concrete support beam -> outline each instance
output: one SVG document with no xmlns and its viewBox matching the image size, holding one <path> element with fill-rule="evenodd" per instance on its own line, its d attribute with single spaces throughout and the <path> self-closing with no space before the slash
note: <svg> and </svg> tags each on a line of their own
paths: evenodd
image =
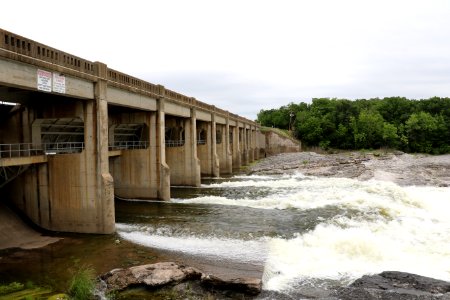
<svg viewBox="0 0 450 300">
<path fill-rule="evenodd" d="M 156 150 L 156 158 L 157 172 L 159 176 L 158 194 L 158 198 L 164 200 L 170 200 L 170 170 L 166 160 L 165 133 L 165 114 L 164 107 L 165 103 L 163 98 L 159 98 L 158 101 L 156 116 L 152 120 L 151 125 L 155 121 L 155 126 L 151 128 L 155 128 L 155 134 L 154 132 L 155 140 L 151 139 L 150 146 L 154 146 Z M 164 87 L 159 85 L 160 89 L 160 93 L 164 95 Z M 156 143 L 153 145 L 152 143 Z"/>
<path fill-rule="evenodd" d="M 214 177 L 219 177 L 220 173 L 219 158 L 217 154 L 217 126 L 215 118 L 215 113 L 211 113 L 211 143 L 210 148 L 212 160 L 211 164 L 212 166 L 212 174 L 210 174 Z"/>
<path fill-rule="evenodd" d="M 232 174 L 232 152 L 230 148 L 230 128 L 228 118 L 227 119 L 226 125 L 218 125 L 218 131 L 217 131 L 220 136 L 220 143 L 217 143 L 217 154 L 219 158 L 220 174 Z"/>
<path fill-rule="evenodd" d="M 240 145 L 240 140 L 239 136 L 240 134 L 240 130 L 237 124 L 235 124 L 237 125 L 231 128 L 232 134 L 232 168 L 235 169 L 239 169 L 241 166 L 241 161 L 242 157 Z"/>
<path fill-rule="evenodd" d="M 242 129 L 240 129 L 240 133 L 242 144 L 241 150 L 242 156 L 242 165 L 246 165 L 245 166 L 249 164 L 249 152 L 247 128 L 247 126 L 248 125 L 244 124 Z"/>
<path fill-rule="evenodd" d="M 215 116 L 213 112 L 210 116 L 211 122 L 198 121 L 196 122 L 197 128 L 197 137 L 198 141 L 200 141 L 197 145 L 197 151 L 198 157 L 200 161 L 201 171 L 201 176 L 208 176 L 217 177 L 220 175 L 219 158 L 217 152 L 217 135 L 216 137 L 217 126 L 215 120 Z"/>
<path fill-rule="evenodd" d="M 248 149 L 249 163 L 252 163 L 255 159 L 254 155 L 254 151 L 255 147 L 253 143 L 253 133 L 252 126 L 250 125 L 248 125 L 247 134 L 248 145 Z"/>
</svg>

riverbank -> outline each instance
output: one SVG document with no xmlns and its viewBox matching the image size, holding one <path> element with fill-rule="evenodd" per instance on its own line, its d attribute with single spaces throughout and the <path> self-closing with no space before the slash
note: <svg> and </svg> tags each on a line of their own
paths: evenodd
<svg viewBox="0 0 450 300">
<path fill-rule="evenodd" d="M 393 182 L 401 186 L 429 186 L 446 187 L 450 186 L 450 154 L 434 156 L 419 154 L 408 154 L 401 152 L 391 152 L 387 153 L 379 152 L 344 152 L 336 154 L 320 154 L 312 152 L 298 152 L 281 154 L 269 157 L 252 166 L 248 169 L 248 173 L 265 175 L 274 174 L 291 174 L 298 172 L 308 176 L 328 177 L 339 178 L 351 178 L 363 181 L 372 179 Z"/>
</svg>

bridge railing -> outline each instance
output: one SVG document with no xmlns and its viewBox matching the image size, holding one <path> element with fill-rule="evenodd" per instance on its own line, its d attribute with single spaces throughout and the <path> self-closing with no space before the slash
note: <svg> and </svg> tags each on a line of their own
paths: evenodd
<svg viewBox="0 0 450 300">
<path fill-rule="evenodd" d="M 46 155 L 60 154 L 77 153 L 78 153 L 84 150 L 84 146 L 85 146 L 84 142 L 58 142 L 54 143 L 43 143 L 42 146 L 43 150 Z"/>
<path fill-rule="evenodd" d="M 55 143 L 43 143 L 39 145 L 28 143 L 1 144 L 0 145 L 0 158 L 8 158 L 27 157 L 41 155 L 63 154 L 72 153 L 78 153 L 84 150 L 84 142 L 59 142 Z"/>
<path fill-rule="evenodd" d="M 5 30 L 0 29 L 0 48 L 10 52 L 3 55 L 0 51 L 0 55 L 26 62 L 35 61 L 42 61 L 90 75 L 96 75 L 98 71 L 95 63 L 90 61 L 37 42 Z M 137 92 L 148 92 L 156 96 L 161 96 L 171 100 L 184 103 L 191 107 L 195 107 L 209 111 L 212 111 L 225 117 L 231 117 L 243 122 L 255 125 L 253 121 L 247 119 L 218 108 L 214 106 L 176 92 L 140 79 L 109 68 L 106 75 L 109 82 L 133 89 L 137 89 Z"/>
<path fill-rule="evenodd" d="M 5 30 L 0 29 L 0 47 L 15 53 L 20 54 L 54 64 L 85 73 L 93 75 L 95 74 L 95 64 L 92 62 L 73 55 L 48 46 Z"/>
<path fill-rule="evenodd" d="M 148 148 L 150 142 L 146 141 L 116 141 L 114 142 L 109 144 L 109 149 L 110 151 L 117 150 L 127 150 L 140 149 L 144 149 Z"/>
<path fill-rule="evenodd" d="M 165 142 L 165 146 L 168 147 L 179 147 L 184 146 L 185 142 L 185 140 L 166 140 Z"/>
<path fill-rule="evenodd" d="M 44 153 L 43 149 L 42 148 L 32 144 L 33 143 L 19 143 L 15 144 L 0 144 L 0 158 L 7 158 L 26 157 L 39 155 L 43 155 Z"/>
</svg>

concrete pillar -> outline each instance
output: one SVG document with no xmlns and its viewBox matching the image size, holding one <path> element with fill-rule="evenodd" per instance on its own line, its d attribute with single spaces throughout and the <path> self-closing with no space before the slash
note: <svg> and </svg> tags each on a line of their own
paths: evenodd
<svg viewBox="0 0 450 300">
<path fill-rule="evenodd" d="M 214 158 L 213 160 L 212 141 L 213 136 L 212 129 L 212 122 L 197 121 L 196 123 L 197 129 L 196 127 L 197 133 L 197 142 L 201 139 L 201 143 L 197 143 L 197 154 L 200 162 L 201 174 L 203 176 L 213 176 L 213 164 Z"/>
<path fill-rule="evenodd" d="M 211 143 L 210 147 L 212 162 L 211 160 L 211 165 L 212 169 L 211 172 L 213 177 L 218 177 L 220 176 L 220 172 L 219 159 L 217 153 L 217 127 L 215 119 L 215 113 L 211 113 Z"/>
<path fill-rule="evenodd" d="M 260 147 L 258 139 L 259 135 L 259 129 L 256 125 L 255 127 L 254 136 L 255 154 L 255 160 L 259 160 L 260 158 Z"/>
<path fill-rule="evenodd" d="M 240 147 L 239 136 L 240 131 L 237 120 L 236 122 L 236 126 L 232 128 L 232 136 L 233 140 L 232 145 L 233 149 L 232 154 L 233 155 L 232 160 L 232 165 L 233 169 L 240 169 L 241 165 L 241 160 L 242 156 Z"/>
<path fill-rule="evenodd" d="M 255 159 L 254 155 L 254 151 L 255 147 L 254 146 L 252 125 L 249 125 L 248 132 L 247 130 L 248 138 L 248 146 L 249 152 L 248 150 L 249 156 L 249 163 L 252 163 Z"/>
<path fill-rule="evenodd" d="M 191 117 L 185 121 L 185 138 L 186 140 L 185 145 L 186 149 L 185 154 L 186 170 L 188 171 L 186 175 L 190 177 L 190 185 L 198 187 L 201 185 L 201 177 L 200 162 L 197 156 L 197 143 L 196 120 L 196 112 L 195 108 L 191 108 Z"/>
<path fill-rule="evenodd" d="M 170 170 L 166 160 L 165 137 L 165 120 L 164 103 L 164 99 L 160 98 L 158 101 L 158 105 L 156 114 L 152 120 L 151 125 L 154 121 L 155 126 L 151 128 L 155 128 L 155 139 L 151 139 L 151 146 L 155 147 L 156 153 L 156 160 L 157 172 L 159 176 L 158 194 L 158 198 L 164 200 L 170 200 Z M 163 86 L 159 86 L 160 88 L 160 94 L 164 95 L 165 90 Z"/>
<path fill-rule="evenodd" d="M 247 124 L 243 123 L 243 128 L 241 132 L 242 142 L 242 165 L 248 165 L 249 163 L 249 156 L 248 141 L 247 128 Z"/>
<path fill-rule="evenodd" d="M 222 143 L 217 147 L 221 149 L 220 162 L 220 173 L 223 174 L 231 174 L 233 166 L 232 165 L 232 152 L 230 146 L 230 133 L 229 118 L 226 118 L 226 124 L 222 127 L 226 130 L 221 129 L 222 139 Z"/>
</svg>

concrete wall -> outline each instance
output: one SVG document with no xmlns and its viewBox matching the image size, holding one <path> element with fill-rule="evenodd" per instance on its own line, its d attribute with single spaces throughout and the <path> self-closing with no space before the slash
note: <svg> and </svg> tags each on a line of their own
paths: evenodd
<svg viewBox="0 0 450 300">
<path fill-rule="evenodd" d="M 48 156 L 47 164 L 31 165 L 29 169 L 2 190 L 10 201 L 30 218 L 36 224 L 46 229 L 57 231 L 82 232 L 89 233 L 109 233 L 114 232 L 114 221 L 113 180 L 104 165 L 105 161 L 99 159 L 99 139 L 106 139 L 105 130 L 97 129 L 97 121 L 106 117 L 99 110 L 105 110 L 105 106 L 99 108 L 92 100 L 65 107 L 60 104 L 56 105 L 51 109 L 44 107 L 23 110 L 21 118 L 22 124 L 27 124 L 22 131 L 15 130 L 22 142 L 31 142 L 34 117 L 55 118 L 67 117 L 69 114 L 73 117 L 81 117 L 85 123 L 85 148 L 81 153 L 54 155 Z M 107 163 L 107 152 L 103 151 L 106 156 Z"/>
<path fill-rule="evenodd" d="M 301 144 L 289 138 L 280 135 L 272 131 L 267 131 L 265 134 L 265 151 L 267 155 L 272 155 L 282 153 L 293 152 L 297 152 L 301 151 Z"/>
<path fill-rule="evenodd" d="M 109 126 L 110 130 L 109 135 L 112 141 L 113 130 L 117 126 L 128 124 L 144 124 L 142 131 L 142 142 L 148 142 L 146 149 L 139 149 L 121 150 L 121 156 L 109 157 L 109 168 L 114 180 L 114 187 L 115 195 L 122 198 L 153 199 L 158 199 L 160 182 L 161 179 L 158 170 L 159 164 L 157 160 L 158 152 L 155 146 L 155 142 L 150 143 L 150 140 L 156 140 L 156 112 L 136 111 L 129 111 L 120 113 L 120 109 L 115 108 L 119 113 L 109 114 Z"/>
<path fill-rule="evenodd" d="M 211 176 L 219 176 L 220 172 L 227 173 L 258 158 L 254 122 L 195 99 L 109 68 L 105 64 L 89 61 L 18 35 L 0 29 L 0 70 L 0 100 L 22 103 L 24 108 L 0 121 L 0 143 L 41 143 L 40 121 L 51 118 L 75 118 L 81 120 L 83 125 L 84 149 L 79 153 L 49 155 L 39 164 L 30 165 L 27 170 L 1 190 L 2 198 L 8 198 L 38 225 L 49 230 L 98 233 L 110 233 L 114 231 L 114 193 L 123 198 L 153 198 L 165 200 L 170 199 L 170 185 L 200 186 L 200 173 Z M 128 122 L 144 123 L 149 146 L 145 149 L 116 151 L 110 155 L 108 145 L 111 140 L 108 129 L 115 124 L 122 124 Z M 180 127 L 184 132 L 184 145 L 176 147 L 165 147 L 165 129 L 171 127 L 174 121 L 181 123 Z M 50 74 L 48 78 L 65 78 L 65 91 L 57 90 L 53 85 L 44 92 L 39 84 L 44 73 Z M 197 146 L 197 118 L 208 128 L 209 136 L 206 147 Z M 112 105 L 128 108 L 118 114 L 108 114 L 108 110 Z M 223 141 L 217 145 L 216 126 Z M 233 136 L 231 146 L 229 139 L 230 125 Z"/>
<path fill-rule="evenodd" d="M 200 174 L 200 162 L 197 156 L 196 120 L 195 115 L 195 111 L 193 110 L 190 118 L 180 118 L 178 122 L 184 130 L 184 145 L 173 147 L 166 147 L 165 150 L 166 161 L 170 171 L 170 182 L 172 186 L 200 186 L 201 182 Z M 168 123 L 173 123 L 175 119 L 165 121 Z"/>
</svg>

